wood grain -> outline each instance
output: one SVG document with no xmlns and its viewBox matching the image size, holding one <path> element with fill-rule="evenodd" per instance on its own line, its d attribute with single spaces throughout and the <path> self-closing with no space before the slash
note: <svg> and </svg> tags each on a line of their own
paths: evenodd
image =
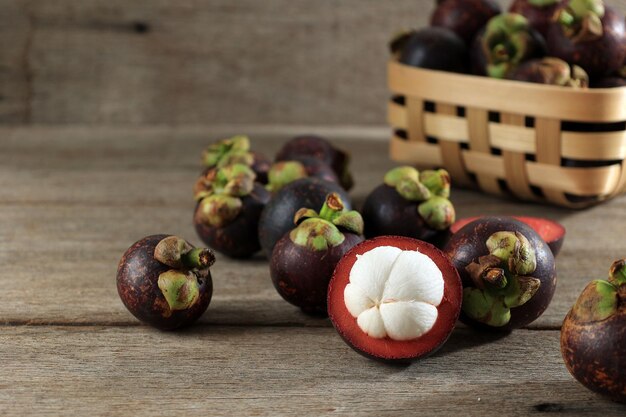
<svg viewBox="0 0 626 417">
<path fill-rule="evenodd" d="M 73 324 L 79 323 L 135 325 L 136 321 L 123 307 L 117 296 L 114 281 L 117 263 L 124 250 L 133 242 L 146 235 L 156 233 L 177 233 L 199 244 L 191 224 L 192 202 L 190 198 L 190 187 L 198 170 L 198 153 L 210 138 L 228 134 L 227 129 L 176 128 L 79 128 L 42 128 L 0 129 L 0 135 L 7 139 L 0 145 L 0 262 L 4 265 L 0 280 L 5 296 L 0 304 L 0 323 Z M 620 228 L 615 226 L 626 222 L 626 198 L 622 197 L 596 208 L 577 212 L 498 199 L 475 192 L 454 190 L 453 197 L 458 217 L 486 214 L 510 214 L 543 216 L 559 220 L 568 228 L 568 235 L 558 265 L 560 280 L 556 296 L 548 311 L 530 327 L 556 329 L 588 280 L 604 277 L 612 261 L 626 255 Z M 272 287 L 266 263 L 260 256 L 249 262 L 234 261 L 220 256 L 213 270 L 216 289 L 211 307 L 200 322 L 207 324 L 291 326 L 295 325 L 328 327 L 328 321 L 308 317 L 280 299 Z M 378 132 L 380 140 L 361 141 L 366 134 L 359 129 L 329 132 L 337 143 L 352 152 L 357 186 L 352 194 L 358 206 L 391 165 L 386 156 L 385 130 Z M 262 138 L 256 147 L 271 155 L 295 131 L 286 129 L 251 135 Z M 34 263 L 29 255 L 34 253 L 38 259 Z"/>
<path fill-rule="evenodd" d="M 58 0 L 53 2 L 21 0 L 0 0 L 0 123 L 168 124 L 199 123 L 382 124 L 388 91 L 386 85 L 387 41 L 399 30 L 426 25 L 434 0 L 396 0 L 392 3 L 376 0 L 267 0 L 263 1 L 247 0 L 178 0 Z M 623 12 L 626 4 L 621 0 L 607 0 Z"/>
<path fill-rule="evenodd" d="M 624 406 L 600 399 L 575 382 L 561 363 L 557 331 L 535 332 L 522 330 L 500 337 L 458 329 L 439 353 L 407 367 L 383 365 L 363 358 L 349 348 L 332 329 L 213 327 L 194 327 L 184 332 L 166 333 L 146 328 L 18 327 L 4 328 L 0 336 L 0 356 L 3 366 L 3 377 L 0 383 L 0 404 L 8 415 L 44 414 L 61 415 L 71 410 L 78 415 L 162 415 L 175 410 L 186 415 L 362 415 L 373 416 L 422 415 L 448 415 L 455 409 L 468 416 L 523 416 L 546 412 L 556 412 L 562 415 L 605 416 L 623 415 Z"/>
</svg>

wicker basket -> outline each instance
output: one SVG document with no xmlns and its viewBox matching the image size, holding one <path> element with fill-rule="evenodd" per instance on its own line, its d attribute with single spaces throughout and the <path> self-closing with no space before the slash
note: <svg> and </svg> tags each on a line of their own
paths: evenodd
<svg viewBox="0 0 626 417">
<path fill-rule="evenodd" d="M 451 173 L 455 186 L 477 188 L 492 194 L 513 195 L 523 200 L 551 203 L 567 207 L 580 208 L 596 204 L 626 191 L 626 87 L 609 89 L 581 90 L 425 70 L 390 61 L 388 69 L 389 83 L 393 96 L 389 104 L 388 122 L 395 128 L 389 152 L 393 160 L 423 168 L 444 167 Z"/>
</svg>

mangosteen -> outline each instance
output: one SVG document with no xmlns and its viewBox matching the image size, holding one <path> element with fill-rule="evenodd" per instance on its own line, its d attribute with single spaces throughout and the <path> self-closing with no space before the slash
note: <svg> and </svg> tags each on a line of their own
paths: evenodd
<svg viewBox="0 0 626 417">
<path fill-rule="evenodd" d="M 480 328 L 507 331 L 528 325 L 540 316 L 548 306 L 553 296 L 556 286 L 556 274 L 554 257 L 549 247 L 539 235 L 528 225 L 511 217 L 483 217 L 466 225 L 453 235 L 444 249 L 461 276 L 464 285 L 461 319 L 464 323 Z"/>
<path fill-rule="evenodd" d="M 196 182 L 194 193 L 197 204 L 194 215 L 194 224 L 198 235 L 208 246 L 217 251 L 233 258 L 248 258 L 261 249 L 257 234 L 259 218 L 264 207 L 270 200 L 271 195 L 263 186 L 255 181 L 255 174 L 249 167 L 243 164 L 236 164 L 219 168 L 212 168 Z"/>
<path fill-rule="evenodd" d="M 416 67 L 450 72 L 463 73 L 467 72 L 468 52 L 467 48 L 463 40 L 451 30 L 439 27 L 427 27 L 414 32 L 406 42 L 399 60 L 403 64 Z"/>
<path fill-rule="evenodd" d="M 199 318 L 206 310 L 210 302 L 212 294 L 212 279 L 209 269 L 215 261 L 215 256 L 211 250 L 203 248 L 196 248 L 183 239 L 176 236 L 162 234 L 145 237 L 133 244 L 123 255 L 117 268 L 117 287 L 119 296 L 126 307 L 136 318 L 159 329 L 169 330 L 189 325 Z"/>
<path fill-rule="evenodd" d="M 403 51 L 412 35 L 417 31 L 415 30 L 406 30 L 402 31 L 395 35 L 389 43 L 389 49 L 394 59 L 397 61 L 399 60 L 401 56 Z"/>
<path fill-rule="evenodd" d="M 555 21 L 550 25 L 547 38 L 549 54 L 562 59 L 573 65 L 577 65 L 583 68 L 591 78 L 599 78 L 619 70 L 623 63 L 626 56 L 626 30 L 624 17 L 611 7 L 605 6 L 603 0 L 568 0 L 557 12 Z"/>
<path fill-rule="evenodd" d="M 362 242 L 350 250 L 338 263 L 329 286 L 328 295 L 328 314 L 335 328 L 346 343 L 360 354 L 377 360 L 393 362 L 409 362 L 431 354 L 443 345 L 453 331 L 461 309 L 463 291 L 461 281 L 456 270 L 444 253 L 428 243 L 414 239 L 396 236 L 384 236 Z"/>
<path fill-rule="evenodd" d="M 268 184 L 266 188 L 270 191 L 274 193 L 278 191 L 286 185 L 292 182 L 302 178 L 312 177 L 331 182 L 339 183 L 337 176 L 330 166 L 315 158 L 307 156 L 297 155 L 293 161 L 280 161 L 273 164 L 268 173 Z"/>
<path fill-rule="evenodd" d="M 256 152 L 250 151 L 250 138 L 241 134 L 230 138 L 215 142 L 208 146 L 203 152 L 202 158 L 203 164 L 206 167 L 205 174 L 209 169 L 222 167 L 235 164 L 243 164 L 251 167 L 257 176 L 256 180 L 263 184 L 267 184 L 267 176 L 271 163 L 269 159 L 260 153 Z"/>
<path fill-rule="evenodd" d="M 501 13 L 501 8 L 497 3 L 491 0 L 443 0 L 438 2 L 438 5 L 431 16 L 430 21 L 431 26 L 442 27 L 450 30 L 457 34 L 468 46 L 481 28 L 493 17 Z"/>
<path fill-rule="evenodd" d="M 294 216 L 301 207 L 321 207 L 324 203 L 326 196 L 331 193 L 338 193 L 347 210 L 352 208 L 346 191 L 337 184 L 315 178 L 303 178 L 288 184 L 273 196 L 262 212 L 259 221 L 258 234 L 261 246 L 268 257 L 270 257 L 276 242 L 292 229 Z"/>
<path fill-rule="evenodd" d="M 349 170 L 349 164 L 350 158 L 349 154 L 344 151 L 333 146 L 327 139 L 314 135 L 301 135 L 293 138 L 286 142 L 276 156 L 276 161 L 298 160 L 302 163 L 301 157 L 310 157 L 319 160 L 332 168 L 336 175 L 342 187 L 346 190 L 350 190 L 353 185 L 353 179 Z"/>
<path fill-rule="evenodd" d="M 564 226 L 557 222 L 549 219 L 543 218 L 524 216 L 514 216 L 512 217 L 530 226 L 548 245 L 554 257 L 556 257 L 560 251 L 562 247 L 566 233 Z M 480 218 L 481 217 L 471 217 L 457 220 L 450 228 L 451 235 L 455 234 L 466 225 Z"/>
<path fill-rule="evenodd" d="M 587 285 L 566 317 L 561 329 L 561 352 L 568 371 L 586 388 L 617 401 L 626 403 L 626 260 L 615 261 L 611 268 L 608 280 L 596 280 Z"/>
<path fill-rule="evenodd" d="M 283 236 L 275 245 L 270 262 L 270 272 L 273 284 L 280 295 L 288 302 L 299 307 L 307 314 L 326 314 L 328 285 L 336 265 L 345 253 L 362 240 L 363 220 L 358 211 L 347 211 L 338 193 L 330 193 L 319 212 L 309 208 L 302 208 L 294 215 L 295 228 Z"/>
<path fill-rule="evenodd" d="M 507 74 L 507 78 L 512 80 L 535 83 L 577 88 L 586 88 L 589 84 L 589 78 L 587 74 L 581 67 L 574 65 L 572 66 L 559 58 L 547 57 L 542 59 L 535 59 L 522 63 Z"/>
<path fill-rule="evenodd" d="M 509 12 L 522 15 L 528 19 L 530 25 L 534 28 L 545 38 L 547 37 L 548 29 L 557 10 L 566 0 L 514 0 L 509 9 Z"/>
<path fill-rule="evenodd" d="M 542 58 L 545 54 L 545 41 L 537 31 L 531 27 L 527 19 L 523 15 L 508 13 L 493 17 L 475 39 L 471 49 L 471 58 L 472 72 L 478 75 L 487 75 L 494 78 L 504 78 L 511 71 L 521 63 L 533 58 Z"/>
<path fill-rule="evenodd" d="M 626 78 L 616 77 L 603 77 L 592 82 L 590 88 L 613 88 L 626 87 Z"/>
<path fill-rule="evenodd" d="M 369 238 L 386 235 L 394 235 L 410 237 L 432 243 L 436 243 L 447 234 L 447 230 L 455 221 L 455 210 L 449 199 L 450 189 L 450 176 L 446 170 L 427 170 L 420 173 L 413 167 L 403 166 L 391 170 L 385 175 L 383 184 L 373 190 L 367 197 L 363 206 L 362 213 L 365 223 L 365 236 Z"/>
</svg>

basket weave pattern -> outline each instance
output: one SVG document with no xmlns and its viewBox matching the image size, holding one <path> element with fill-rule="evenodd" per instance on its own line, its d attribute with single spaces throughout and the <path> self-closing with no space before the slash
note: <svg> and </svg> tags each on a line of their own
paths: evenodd
<svg viewBox="0 0 626 417">
<path fill-rule="evenodd" d="M 394 130 L 390 148 L 391 158 L 398 162 L 412 164 L 421 169 L 443 167 L 449 171 L 455 185 L 480 189 L 489 193 L 501 195 L 511 194 L 521 199 L 577 208 L 593 205 L 626 191 L 626 88 L 584 90 L 499 80 L 420 69 L 390 61 L 388 69 L 389 86 L 395 98 L 389 102 L 388 119 Z"/>
</svg>

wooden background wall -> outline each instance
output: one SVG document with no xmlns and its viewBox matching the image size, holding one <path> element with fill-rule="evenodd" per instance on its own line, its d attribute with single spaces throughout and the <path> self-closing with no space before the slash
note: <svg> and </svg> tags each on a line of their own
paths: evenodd
<svg viewBox="0 0 626 417">
<path fill-rule="evenodd" d="M 384 124 L 386 91 L 385 81 L 386 41 L 398 29 L 425 25 L 435 0 L 56 0 L 0 0 L 0 124 L 226 124 L 231 123 L 341 125 Z M 625 12 L 626 0 L 607 0 Z"/>
</svg>

